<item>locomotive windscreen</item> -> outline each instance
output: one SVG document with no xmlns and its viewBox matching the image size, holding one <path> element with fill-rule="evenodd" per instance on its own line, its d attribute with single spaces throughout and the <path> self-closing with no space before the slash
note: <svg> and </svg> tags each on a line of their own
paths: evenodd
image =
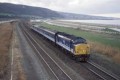
<svg viewBox="0 0 120 80">
<path fill-rule="evenodd" d="M 86 40 L 80 37 L 76 38 L 78 39 L 75 39 L 73 43 L 76 44 L 83 43 L 87 43 Z"/>
</svg>

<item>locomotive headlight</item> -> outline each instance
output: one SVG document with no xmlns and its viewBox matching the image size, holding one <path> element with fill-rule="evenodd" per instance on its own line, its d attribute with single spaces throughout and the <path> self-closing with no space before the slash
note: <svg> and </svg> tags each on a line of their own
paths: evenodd
<svg viewBox="0 0 120 80">
<path fill-rule="evenodd" d="M 83 50 L 83 53 L 85 53 L 85 50 Z"/>
<path fill-rule="evenodd" d="M 84 52 L 86 55 L 87 51 L 88 50 L 83 50 L 83 54 Z"/>
</svg>

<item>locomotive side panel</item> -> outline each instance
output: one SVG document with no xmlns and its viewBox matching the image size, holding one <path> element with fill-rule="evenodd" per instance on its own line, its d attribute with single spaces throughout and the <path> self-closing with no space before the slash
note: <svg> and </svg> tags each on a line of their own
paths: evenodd
<svg viewBox="0 0 120 80">
<path fill-rule="evenodd" d="M 68 40 L 63 37 L 57 35 L 56 44 L 57 44 L 67 50 L 70 51 L 70 40 Z"/>
</svg>

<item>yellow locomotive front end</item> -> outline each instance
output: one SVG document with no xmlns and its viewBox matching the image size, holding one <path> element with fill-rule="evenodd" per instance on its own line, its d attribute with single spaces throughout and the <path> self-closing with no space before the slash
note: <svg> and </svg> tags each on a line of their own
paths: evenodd
<svg viewBox="0 0 120 80">
<path fill-rule="evenodd" d="M 85 61 L 89 58 L 90 54 L 90 46 L 88 44 L 82 43 L 80 44 L 78 44 L 74 45 L 74 54 L 77 58 L 77 60 L 81 61 Z"/>
</svg>

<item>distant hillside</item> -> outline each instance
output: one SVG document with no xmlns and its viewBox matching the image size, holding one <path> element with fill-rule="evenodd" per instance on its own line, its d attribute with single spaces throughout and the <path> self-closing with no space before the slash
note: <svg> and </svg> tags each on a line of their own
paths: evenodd
<svg viewBox="0 0 120 80">
<path fill-rule="evenodd" d="M 65 19 L 69 19 L 82 20 L 109 20 L 118 19 L 116 18 L 108 17 L 94 16 L 81 14 L 68 13 L 60 12 L 60 13 L 64 18 Z"/>
<path fill-rule="evenodd" d="M 61 15 L 55 11 L 50 10 L 45 8 L 37 7 L 28 6 L 24 5 L 19 5 L 7 3 L 0 3 L 0 16 L 2 14 L 6 14 L 2 16 L 6 16 L 8 14 L 10 16 L 16 15 L 17 16 L 25 15 L 34 16 L 38 16 L 44 18 L 62 18 L 62 15 Z"/>
<path fill-rule="evenodd" d="M 8 3 L 0 3 L 0 18 L 44 18 L 59 19 L 72 19 L 87 20 L 93 20 L 91 19 L 96 20 L 108 20 L 115 19 L 117 18 L 105 17 L 93 16 L 81 14 L 77 14 L 69 13 L 59 12 L 44 8 L 39 7 L 35 7 L 23 5 L 20 5 Z"/>
</svg>

